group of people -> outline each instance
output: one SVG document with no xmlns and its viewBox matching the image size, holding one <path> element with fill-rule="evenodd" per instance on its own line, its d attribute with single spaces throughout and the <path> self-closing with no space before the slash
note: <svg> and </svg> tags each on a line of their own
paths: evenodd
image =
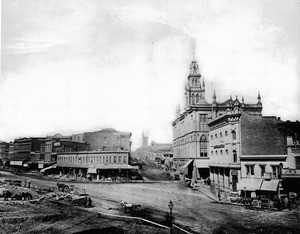
<svg viewBox="0 0 300 234">
<path fill-rule="evenodd" d="M 275 208 L 276 209 L 279 211 L 283 210 L 284 209 L 288 209 L 290 210 L 297 207 L 297 202 L 295 201 L 299 198 L 297 196 L 283 195 L 280 197 L 276 196 L 276 195 L 271 197 L 271 196 L 260 195 L 255 198 L 248 198 L 250 197 L 245 198 L 242 200 L 244 204 L 245 205 L 249 205 L 255 207 L 267 208 L 270 210 Z"/>
</svg>

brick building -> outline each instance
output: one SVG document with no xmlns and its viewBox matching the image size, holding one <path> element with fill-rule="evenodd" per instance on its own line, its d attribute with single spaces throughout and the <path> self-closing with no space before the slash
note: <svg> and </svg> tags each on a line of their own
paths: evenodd
<svg viewBox="0 0 300 234">
<path fill-rule="evenodd" d="M 258 114 L 253 114 L 246 113 L 237 108 L 234 112 L 229 112 L 215 119 L 209 123 L 210 131 L 210 139 L 209 150 L 211 162 L 210 165 L 211 171 L 210 176 L 213 183 L 224 190 L 233 191 L 245 191 L 254 192 L 264 187 L 267 182 L 269 188 L 275 190 L 272 192 L 278 192 L 279 187 L 280 171 L 281 166 L 288 167 L 287 154 L 286 134 L 284 130 L 281 126 L 282 121 L 275 117 L 265 117 Z"/>
<path fill-rule="evenodd" d="M 21 138 L 17 139 L 12 143 L 10 144 L 9 151 L 9 156 L 10 166 L 22 168 L 23 167 L 33 169 L 37 169 L 39 161 L 44 160 L 45 154 L 45 142 L 46 138 L 40 137 L 31 137 L 27 138 Z"/>
<path fill-rule="evenodd" d="M 129 151 L 131 150 L 131 133 L 127 132 L 119 132 L 114 129 L 110 128 L 106 128 L 99 131 L 91 132 L 87 132 L 79 134 L 75 134 L 71 136 L 73 141 L 88 143 L 90 146 L 90 150 L 93 151 L 95 150 L 108 151 L 122 150 Z"/>
</svg>

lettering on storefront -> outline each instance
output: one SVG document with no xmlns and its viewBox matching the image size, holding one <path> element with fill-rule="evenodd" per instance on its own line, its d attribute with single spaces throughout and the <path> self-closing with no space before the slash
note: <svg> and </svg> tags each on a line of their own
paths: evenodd
<svg viewBox="0 0 300 234">
<path fill-rule="evenodd" d="M 224 148 L 226 146 L 223 144 L 219 145 L 214 146 L 214 149 Z"/>
<path fill-rule="evenodd" d="M 289 176 L 300 176 L 300 170 L 298 169 L 282 169 L 282 176 L 286 176 L 284 175 Z"/>
</svg>

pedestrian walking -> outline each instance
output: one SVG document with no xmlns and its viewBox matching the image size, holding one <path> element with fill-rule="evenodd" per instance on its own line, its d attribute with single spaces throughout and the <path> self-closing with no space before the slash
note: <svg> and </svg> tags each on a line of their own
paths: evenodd
<svg viewBox="0 0 300 234">
<path fill-rule="evenodd" d="M 221 197 L 220 190 L 218 190 L 218 197 L 219 201 L 221 201 Z"/>
</svg>

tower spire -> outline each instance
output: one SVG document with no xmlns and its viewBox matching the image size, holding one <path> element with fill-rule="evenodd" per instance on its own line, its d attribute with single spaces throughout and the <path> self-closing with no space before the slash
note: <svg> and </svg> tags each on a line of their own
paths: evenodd
<svg viewBox="0 0 300 234">
<path fill-rule="evenodd" d="M 260 91 L 258 91 L 258 95 L 257 100 L 258 98 L 258 103 L 261 103 L 261 100 Z"/>
<path fill-rule="evenodd" d="M 213 99 L 213 103 L 216 103 L 216 93 L 214 89 Z"/>
</svg>

